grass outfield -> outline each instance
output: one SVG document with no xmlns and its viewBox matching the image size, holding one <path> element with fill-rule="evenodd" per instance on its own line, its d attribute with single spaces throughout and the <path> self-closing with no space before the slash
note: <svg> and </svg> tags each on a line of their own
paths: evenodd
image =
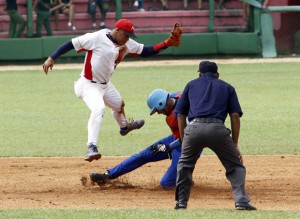
<svg viewBox="0 0 300 219">
<path fill-rule="evenodd" d="M 82 156 L 86 153 L 87 123 L 89 111 L 83 102 L 74 95 L 73 83 L 78 77 L 80 70 L 54 70 L 47 77 L 40 71 L 14 71 L 0 72 L 0 101 L 1 105 L 0 116 L 0 156 L 6 157 L 13 156 Z M 231 84 L 236 88 L 244 114 L 241 120 L 241 130 L 239 146 L 243 154 L 300 154 L 299 144 L 300 140 L 299 132 L 300 128 L 299 118 L 300 106 L 300 75 L 298 71 L 300 63 L 269 63 L 267 64 L 228 64 L 219 66 L 220 77 Z M 98 144 L 103 156 L 116 155 L 130 155 L 144 148 L 156 140 L 169 134 L 169 130 L 164 121 L 164 117 L 156 114 L 150 117 L 146 99 L 150 92 L 157 88 L 163 88 L 169 91 L 181 91 L 189 80 L 197 77 L 197 66 L 154 66 L 150 67 L 124 67 L 117 70 L 112 80 L 126 102 L 126 117 L 144 118 L 146 122 L 144 127 L 125 137 L 119 136 L 118 127 L 111 114 L 110 109 L 107 108 L 101 129 Z M 210 154 L 209 148 L 203 153 Z"/>
<path fill-rule="evenodd" d="M 86 149 L 86 125 L 89 114 L 89 110 L 80 99 L 75 97 L 73 89 L 73 83 L 78 77 L 80 70 L 54 70 L 47 77 L 40 71 L 12 71 L 0 72 L 0 153 L 0 157 L 49 156 L 84 156 Z M 243 154 L 300 154 L 299 120 L 300 104 L 300 76 L 299 71 L 300 63 L 262 63 L 258 64 L 219 64 L 220 77 L 231 84 L 236 88 L 244 113 L 241 120 L 240 149 Z M 130 155 L 144 148 L 154 141 L 169 134 L 169 130 L 165 125 L 163 116 L 154 115 L 150 117 L 146 101 L 148 95 L 153 89 L 163 88 L 169 91 L 181 91 L 188 81 L 197 77 L 197 66 L 154 66 L 150 67 L 120 67 L 116 72 L 112 80 L 124 99 L 126 104 L 127 117 L 144 118 L 146 122 L 144 127 L 125 137 L 119 136 L 117 125 L 113 119 L 109 109 L 106 110 L 99 138 L 99 147 L 103 156 L 118 155 Z M 159 210 L 47 210 L 21 210 L 14 210 L 0 211 L 0 218 L 165 218 L 276 218 L 300 218 L 300 212 L 265 211 L 249 212 L 238 212 L 234 210 L 195 210 L 181 211 Z M 203 154 L 212 154 L 207 148 Z"/>
</svg>

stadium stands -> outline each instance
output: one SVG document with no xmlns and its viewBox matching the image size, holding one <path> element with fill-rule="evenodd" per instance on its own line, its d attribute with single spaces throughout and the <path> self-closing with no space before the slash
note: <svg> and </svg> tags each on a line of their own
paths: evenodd
<svg viewBox="0 0 300 219">
<path fill-rule="evenodd" d="M 139 12 L 131 9 L 126 0 L 122 0 L 122 17 L 129 19 L 135 24 L 136 32 L 139 33 L 159 33 L 170 32 L 172 26 L 175 22 L 179 22 L 184 28 L 184 33 L 203 33 L 208 32 L 208 24 L 209 18 L 208 5 L 208 1 L 203 1 L 203 10 L 192 10 L 197 8 L 197 0 L 191 0 L 189 3 L 189 10 L 183 10 L 183 0 L 168 0 L 169 11 L 162 10 L 161 2 L 158 0 L 144 0 L 144 12 Z M 225 3 L 225 9 L 215 11 L 215 27 L 214 32 L 243 32 L 245 28 L 245 21 L 243 18 L 243 6 L 240 0 L 231 0 Z M 54 36 L 69 35 L 79 35 L 88 32 L 94 31 L 92 27 L 92 21 L 90 15 L 86 13 L 87 7 L 87 0 L 74 0 L 75 8 L 75 14 L 74 23 L 77 28 L 76 32 L 67 27 L 68 18 L 63 14 L 59 14 L 59 21 L 57 29 L 55 29 L 54 16 L 52 18 L 52 28 Z M 4 9 L 4 1 L 0 1 L 0 38 L 8 38 L 9 17 Z M 110 1 L 110 10 L 107 15 L 106 22 L 106 26 L 112 29 L 116 18 L 114 1 Z M 18 0 L 19 11 L 27 20 L 27 15 L 26 0 Z M 98 11 L 97 14 L 98 26 L 100 21 L 100 14 Z M 35 28 L 36 13 L 33 14 L 34 28 Z M 26 30 L 23 36 L 26 37 Z"/>
</svg>

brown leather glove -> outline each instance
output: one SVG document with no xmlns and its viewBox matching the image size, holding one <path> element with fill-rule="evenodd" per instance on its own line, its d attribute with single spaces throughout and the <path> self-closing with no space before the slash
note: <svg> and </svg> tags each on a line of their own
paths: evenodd
<svg viewBox="0 0 300 219">
<path fill-rule="evenodd" d="M 182 33 L 183 33 L 182 29 L 179 24 L 180 23 L 175 23 L 172 31 L 171 34 L 168 39 L 167 39 L 163 42 L 165 43 L 167 47 L 172 46 L 178 47 L 180 43 Z"/>
<path fill-rule="evenodd" d="M 180 27 L 179 23 L 175 23 L 173 29 L 171 33 L 172 35 L 178 38 L 180 38 L 183 32 L 181 27 Z"/>
</svg>

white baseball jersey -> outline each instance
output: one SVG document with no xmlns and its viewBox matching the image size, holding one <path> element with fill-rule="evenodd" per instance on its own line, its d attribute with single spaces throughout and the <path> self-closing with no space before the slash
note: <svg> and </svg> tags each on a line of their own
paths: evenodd
<svg viewBox="0 0 300 219">
<path fill-rule="evenodd" d="M 86 79 L 96 81 L 100 83 L 108 83 L 113 74 L 117 64 L 129 53 L 134 54 L 141 54 L 143 49 L 144 45 L 137 42 L 131 39 L 130 38 L 124 46 L 120 46 L 111 41 L 107 36 L 112 30 L 107 29 L 103 29 L 93 33 L 89 33 L 72 39 L 72 42 L 76 51 L 79 52 L 86 51 L 85 61 L 84 66 L 81 73 Z"/>
</svg>

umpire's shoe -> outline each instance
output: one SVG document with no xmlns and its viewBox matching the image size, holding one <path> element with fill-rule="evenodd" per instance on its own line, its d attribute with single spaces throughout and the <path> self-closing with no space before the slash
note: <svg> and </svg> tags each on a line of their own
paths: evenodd
<svg viewBox="0 0 300 219">
<path fill-rule="evenodd" d="M 186 209 L 187 207 L 187 205 L 185 204 L 183 204 L 177 201 L 175 206 L 174 209 L 177 210 L 182 209 Z"/>
<path fill-rule="evenodd" d="M 109 175 L 106 173 L 101 174 L 97 173 L 91 173 L 90 176 L 91 181 L 97 183 L 99 185 L 104 185 L 107 181 L 109 179 Z"/>
<path fill-rule="evenodd" d="M 90 162 L 94 160 L 97 160 L 101 158 L 101 154 L 99 153 L 96 145 L 90 144 L 89 144 L 87 153 L 85 157 L 85 161 L 89 161 Z"/>
<path fill-rule="evenodd" d="M 133 120 L 128 123 L 127 127 L 123 128 L 120 129 L 120 134 L 123 136 L 127 135 L 129 132 L 135 129 L 139 129 L 140 128 L 144 125 L 145 121 L 142 119 L 140 120 Z"/>
<path fill-rule="evenodd" d="M 235 209 L 238 210 L 257 210 L 256 207 L 255 207 L 249 203 L 235 203 Z"/>
</svg>

